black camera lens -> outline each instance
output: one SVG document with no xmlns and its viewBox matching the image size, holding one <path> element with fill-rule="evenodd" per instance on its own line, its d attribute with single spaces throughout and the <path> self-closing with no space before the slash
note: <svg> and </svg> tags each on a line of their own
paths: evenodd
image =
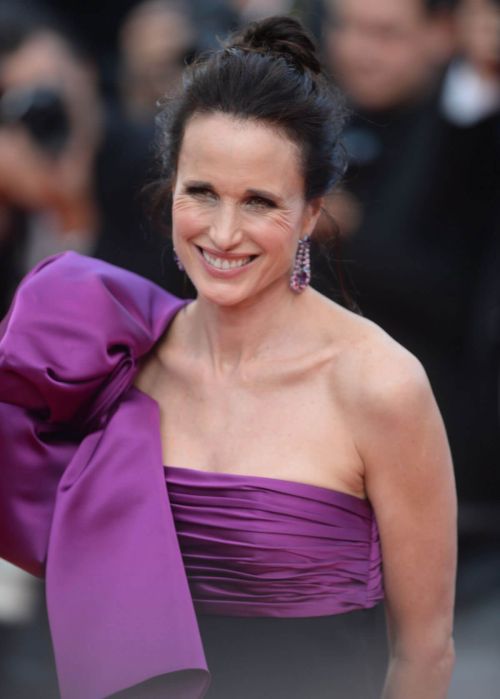
<svg viewBox="0 0 500 699">
<path fill-rule="evenodd" d="M 52 156 L 57 156 L 63 151 L 69 137 L 70 129 L 69 120 L 63 100 L 60 94 L 52 88 L 40 86 L 33 88 L 18 88 L 5 91 L 0 99 L 0 124 L 19 124 L 24 126 L 37 146 Z"/>
</svg>

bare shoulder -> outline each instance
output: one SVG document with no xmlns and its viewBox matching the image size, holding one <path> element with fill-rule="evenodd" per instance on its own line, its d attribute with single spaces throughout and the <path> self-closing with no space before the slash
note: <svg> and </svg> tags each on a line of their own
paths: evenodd
<svg viewBox="0 0 500 699">
<path fill-rule="evenodd" d="M 373 418 L 396 420 L 402 419 L 407 411 L 418 411 L 435 400 L 426 371 L 418 358 L 375 324 L 371 323 L 372 327 L 364 343 L 360 343 L 358 360 L 360 369 L 359 378 L 360 395 L 366 413 Z"/>
<path fill-rule="evenodd" d="M 451 510 L 454 506 L 453 466 L 445 426 L 425 369 L 419 359 L 372 321 L 342 309 L 336 320 L 345 340 L 334 373 L 335 380 L 340 389 L 342 403 L 356 448 L 363 464 L 366 489 L 373 504 L 387 512 L 388 503 L 402 503 L 412 499 L 424 502 L 440 493 Z"/>
<path fill-rule="evenodd" d="M 345 402 L 359 415 L 363 415 L 373 420 L 400 420 L 406 411 L 418 411 L 435 400 L 426 371 L 419 359 L 374 322 L 364 317 L 342 308 L 337 308 L 334 313 L 338 329 L 336 341 L 340 349 L 336 356 L 336 361 L 333 369 L 336 386 L 340 388 Z"/>
</svg>

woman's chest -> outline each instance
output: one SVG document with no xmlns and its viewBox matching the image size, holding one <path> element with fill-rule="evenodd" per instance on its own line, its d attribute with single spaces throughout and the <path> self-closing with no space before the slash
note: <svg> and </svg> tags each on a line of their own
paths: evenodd
<svg viewBox="0 0 500 699">
<path fill-rule="evenodd" d="M 353 440 L 353 430 L 325 372 L 289 372 L 285 370 L 244 377 L 208 378 L 196 373 L 161 371 L 145 386 L 138 385 L 156 400 L 159 404 L 163 461 L 167 465 L 210 471 L 258 475 L 306 482 L 363 496 L 363 468 Z"/>
</svg>

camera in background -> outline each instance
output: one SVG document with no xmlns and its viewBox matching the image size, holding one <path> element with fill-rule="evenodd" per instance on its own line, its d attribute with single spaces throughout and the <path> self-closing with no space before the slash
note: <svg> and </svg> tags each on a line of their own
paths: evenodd
<svg viewBox="0 0 500 699">
<path fill-rule="evenodd" d="M 70 123 L 64 102 L 61 96 L 54 88 L 45 86 L 37 86 L 29 88 L 15 88 L 4 91 L 0 98 L 0 125 L 21 125 L 26 129 L 36 146 L 52 157 L 57 158 L 63 151 L 70 136 Z"/>
</svg>

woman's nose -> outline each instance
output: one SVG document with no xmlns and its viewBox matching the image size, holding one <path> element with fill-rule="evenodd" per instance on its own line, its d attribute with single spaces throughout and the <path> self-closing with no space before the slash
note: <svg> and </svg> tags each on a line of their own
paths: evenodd
<svg viewBox="0 0 500 699">
<path fill-rule="evenodd" d="M 222 204 L 218 209 L 214 216 L 213 220 L 210 227 L 210 237 L 215 246 L 221 250 L 227 250 L 233 248 L 240 242 L 242 233 L 238 213 L 235 206 L 227 204 Z"/>
</svg>

